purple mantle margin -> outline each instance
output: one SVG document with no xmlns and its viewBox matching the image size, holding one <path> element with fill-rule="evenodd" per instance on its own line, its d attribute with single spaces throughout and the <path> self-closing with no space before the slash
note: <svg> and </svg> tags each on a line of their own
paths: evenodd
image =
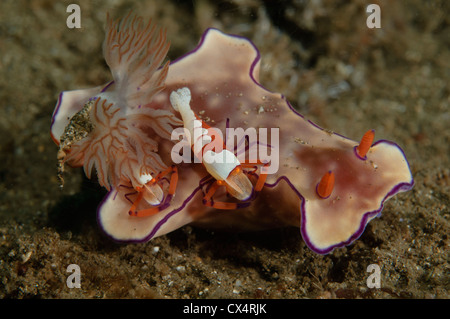
<svg viewBox="0 0 450 319">
<path fill-rule="evenodd" d="M 303 238 L 308 247 L 315 252 L 321 254 L 326 254 L 337 248 L 347 246 L 360 237 L 364 230 L 370 218 L 380 214 L 384 206 L 385 201 L 399 192 L 410 190 L 414 185 L 414 179 L 409 182 L 405 182 L 395 185 L 382 200 L 378 209 L 364 213 L 359 228 L 354 234 L 344 241 L 323 249 L 314 246 L 306 231 L 306 219 L 305 202 L 304 198 L 286 176 L 281 176 L 272 184 L 265 184 L 267 187 L 274 188 L 283 180 L 288 184 L 295 193 L 301 200 L 300 210 L 301 214 L 301 221 L 300 230 Z M 114 241 L 124 243 L 142 243 L 151 240 L 159 229 L 171 218 L 178 213 L 183 210 L 186 205 L 190 202 L 197 192 L 201 190 L 201 186 L 199 186 L 188 196 L 181 206 L 171 211 L 158 222 L 148 235 L 141 239 L 129 240 L 119 240 L 108 234 L 106 235 Z M 257 82 L 253 75 L 254 69 L 259 62 L 261 58 L 260 52 L 252 42 L 244 37 L 236 35 L 227 35 L 229 36 L 248 41 L 254 48 L 256 56 L 250 68 L 250 77 L 254 83 L 266 91 L 271 92 Z M 203 44 L 208 34 L 211 30 L 222 31 L 212 28 L 208 28 L 203 34 L 196 48 L 171 62 L 173 64 L 193 54 L 199 50 Z M 97 213 L 97 221 L 101 229 L 106 233 L 101 224 L 99 213 L 101 207 L 108 198 L 116 193 L 116 189 L 111 189 L 100 204 Z M 409 164 L 402 149 L 396 143 L 385 140 L 379 140 L 372 145 L 386 143 L 398 148 L 401 152 L 409 168 Z M 292 112 L 304 119 L 304 116 L 297 112 L 287 100 L 284 95 L 280 95 Z M 322 130 L 324 129 L 309 120 L 309 123 Z M 337 133 L 332 133 L 346 139 L 350 139 Z M 103 91 L 113 82 L 111 82 L 101 91 Z"/>
</svg>

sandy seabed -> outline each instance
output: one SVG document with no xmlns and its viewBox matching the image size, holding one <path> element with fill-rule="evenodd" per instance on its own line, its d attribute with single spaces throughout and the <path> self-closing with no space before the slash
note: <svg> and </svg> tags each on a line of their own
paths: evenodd
<svg viewBox="0 0 450 319">
<path fill-rule="evenodd" d="M 222 1 L 49 1 L 3 0 L 0 6 L 0 298 L 342 298 L 449 298 L 450 129 L 450 51 L 449 1 L 380 1 L 382 24 L 380 30 L 366 27 L 368 1 L 270 1 L 256 0 Z M 96 222 L 96 207 L 106 192 L 93 181 L 86 179 L 81 169 L 68 169 L 64 191 L 60 191 L 56 175 L 56 147 L 49 134 L 51 116 L 60 91 L 97 86 L 110 80 L 110 73 L 103 59 L 101 48 L 107 11 L 114 17 L 120 17 L 130 10 L 154 19 L 165 28 L 172 45 L 168 56 L 172 60 L 194 48 L 207 27 L 216 27 L 225 32 L 245 36 L 255 43 L 262 55 L 260 81 L 269 90 L 283 93 L 300 112 L 320 126 L 357 140 L 368 129 L 376 129 L 376 139 L 391 139 L 402 147 L 410 163 L 415 182 L 414 190 L 396 195 L 386 203 L 381 217 L 370 222 L 362 236 L 351 245 L 319 256 L 307 248 L 297 228 L 285 228 L 261 232 L 227 233 L 187 226 L 145 244 L 119 245 L 104 237 Z M 76 2 L 81 8 L 81 29 L 68 29 L 66 6 Z M 69 264 L 78 264 L 82 273 L 80 289 L 69 289 L 66 284 Z M 370 263 L 380 265 L 381 289 L 367 287 L 367 267 Z"/>
</svg>

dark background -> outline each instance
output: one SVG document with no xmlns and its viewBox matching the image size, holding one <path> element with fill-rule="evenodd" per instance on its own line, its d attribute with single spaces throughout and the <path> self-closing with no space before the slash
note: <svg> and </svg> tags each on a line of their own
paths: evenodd
<svg viewBox="0 0 450 319">
<path fill-rule="evenodd" d="M 450 74 L 449 1 L 361 1 L 275 1 L 265 0 L 215 1 L 50 1 L 2 0 L 0 7 L 0 298 L 7 298 L 409 298 L 448 298 L 449 280 L 448 246 L 449 242 L 450 171 L 449 155 L 450 133 L 449 82 Z M 98 86 L 112 79 L 101 52 L 107 11 L 114 18 L 123 17 L 130 9 L 166 28 L 172 45 L 168 56 L 172 60 L 194 48 L 206 27 L 216 27 L 225 32 L 246 36 L 255 43 L 262 55 L 260 82 L 270 90 L 283 93 L 299 111 L 318 125 L 357 140 L 368 129 L 376 129 L 376 139 L 393 140 L 403 148 L 410 163 L 416 184 L 413 190 L 396 196 L 387 202 L 380 218 L 370 222 L 361 238 L 351 245 L 324 256 L 313 253 L 306 247 L 296 227 L 253 233 L 221 233 L 187 226 L 143 245 L 118 245 L 105 238 L 97 226 L 95 218 L 96 207 L 106 192 L 94 182 L 85 178 L 81 169 L 68 169 L 64 191 L 59 190 L 56 174 L 56 148 L 49 135 L 51 115 L 60 91 Z M 381 29 L 367 29 L 365 8 L 372 2 L 381 6 Z M 81 6 L 81 29 L 68 29 L 66 8 L 72 2 Z M 66 287 L 67 265 L 79 264 L 82 272 L 80 290 Z M 381 289 L 369 289 L 366 285 L 368 264 L 378 264 L 381 269 Z"/>
</svg>

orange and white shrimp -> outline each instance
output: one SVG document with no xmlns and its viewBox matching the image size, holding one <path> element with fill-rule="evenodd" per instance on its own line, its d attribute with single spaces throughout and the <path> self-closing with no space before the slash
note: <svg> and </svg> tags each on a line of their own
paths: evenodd
<svg viewBox="0 0 450 319">
<path fill-rule="evenodd" d="M 248 206 L 237 203 L 215 202 L 212 198 L 218 187 L 224 186 L 230 195 L 242 202 L 249 200 L 255 192 L 262 191 L 267 174 L 261 173 L 254 188 L 243 167 L 255 167 L 255 163 L 251 164 L 241 163 L 233 152 L 227 149 L 221 137 L 222 135 L 216 129 L 209 126 L 203 121 L 199 119 L 190 107 L 191 95 L 190 90 L 186 87 L 170 93 L 170 101 L 174 109 L 180 113 L 184 124 L 184 128 L 189 132 L 191 147 L 194 154 L 202 162 L 208 173 L 217 180 L 209 189 L 203 200 L 205 205 L 220 209 L 235 209 L 241 207 Z"/>
</svg>

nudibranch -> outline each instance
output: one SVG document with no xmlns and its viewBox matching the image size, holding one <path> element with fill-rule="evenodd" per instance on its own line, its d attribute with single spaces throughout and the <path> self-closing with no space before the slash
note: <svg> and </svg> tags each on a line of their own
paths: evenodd
<svg viewBox="0 0 450 319">
<path fill-rule="evenodd" d="M 237 230 L 254 230 L 291 225 L 299 227 L 306 244 L 315 252 L 323 254 L 351 243 L 361 235 L 368 222 L 379 215 L 386 200 L 398 193 L 412 188 L 414 183 L 405 155 L 397 144 L 384 140 L 374 142 L 375 132 L 370 130 L 357 142 L 318 126 L 301 116 L 281 94 L 270 92 L 259 83 L 260 53 L 250 41 L 238 36 L 225 34 L 215 29 L 206 30 L 196 48 L 179 59 L 160 67 L 168 49 L 165 34 L 150 23 L 144 25 L 141 19 L 129 15 L 121 21 L 108 20 L 103 54 L 113 74 L 113 81 L 97 88 L 61 92 L 52 119 L 51 135 L 59 147 L 58 158 L 60 176 L 65 163 L 71 166 L 83 166 L 88 178 L 95 167 L 100 183 L 110 191 L 98 208 L 97 219 L 100 226 L 109 237 L 120 242 L 144 242 L 190 223 L 204 226 Z M 199 130 L 197 149 L 195 138 L 186 140 L 187 148 L 179 148 L 184 137 L 195 134 L 195 124 Z M 244 137 L 233 142 L 228 134 L 231 128 L 240 129 Z M 174 138 L 174 131 L 182 129 L 187 136 Z M 256 131 L 256 141 L 249 135 Z M 214 161 L 218 156 L 224 161 Z"/>
</svg>

